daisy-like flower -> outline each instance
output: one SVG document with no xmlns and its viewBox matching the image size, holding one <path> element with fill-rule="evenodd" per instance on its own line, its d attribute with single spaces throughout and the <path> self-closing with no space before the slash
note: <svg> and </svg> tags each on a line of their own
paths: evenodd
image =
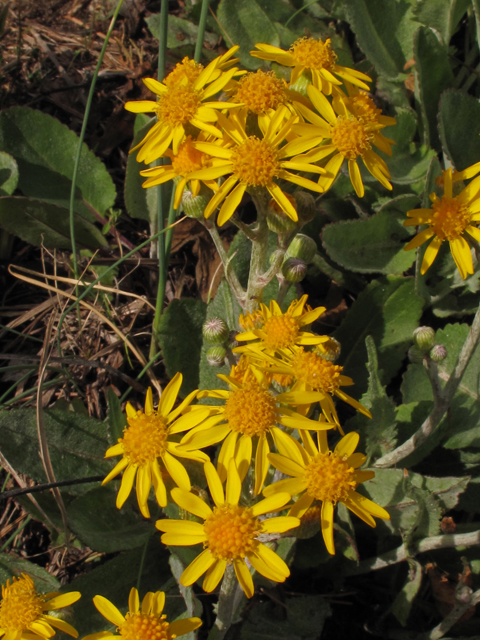
<svg viewBox="0 0 480 640">
<path fill-rule="evenodd" d="M 217 470 L 223 482 L 226 478 L 230 462 L 234 458 L 242 481 L 248 471 L 252 457 L 253 445 L 256 441 L 255 462 L 255 496 L 260 492 L 269 468 L 268 455 L 270 451 L 269 436 L 275 445 L 276 449 L 291 457 L 297 457 L 298 442 L 282 430 L 278 425 L 293 429 L 310 430 L 321 430 L 334 428 L 334 424 L 309 419 L 290 408 L 291 405 L 299 405 L 314 401 L 318 394 L 313 394 L 306 391 L 281 393 L 275 396 L 269 389 L 270 379 L 268 372 L 262 372 L 251 366 L 247 371 L 242 382 L 219 373 L 218 377 L 229 385 L 230 390 L 213 390 L 201 391 L 198 396 L 224 400 L 226 404 L 219 406 L 211 406 L 211 416 L 198 426 L 185 435 L 181 442 L 182 449 L 200 449 L 223 441 L 218 457 Z"/>
<path fill-rule="evenodd" d="M 267 353 L 258 351 L 257 359 L 257 366 L 261 366 L 261 360 L 266 361 L 266 370 L 270 373 L 275 373 L 292 376 L 295 380 L 290 392 L 294 397 L 298 393 L 305 393 L 314 400 L 297 404 L 297 410 L 304 414 L 308 413 L 312 402 L 318 401 L 328 423 L 334 423 L 342 431 L 333 400 L 333 395 L 346 402 L 371 419 L 371 413 L 357 401 L 342 390 L 341 386 L 350 386 L 355 384 L 350 377 L 343 375 L 343 367 L 335 364 L 325 357 L 320 345 L 313 351 L 307 351 L 302 347 L 282 351 L 279 356 L 272 357 Z M 256 355 L 252 352 L 250 356 L 253 360 Z"/>
<path fill-rule="evenodd" d="M 6 585 L 2 585 L 2 599 L 0 603 L 0 636 L 5 640 L 47 640 L 55 635 L 55 628 L 75 638 L 79 637 L 78 632 L 69 624 L 58 617 L 49 615 L 49 612 L 69 606 L 79 600 L 82 595 L 78 592 L 72 592 L 61 594 L 57 592 L 51 592 L 44 594 L 39 594 L 36 590 L 33 580 L 25 574 L 12 578 L 12 584 L 8 579 Z"/>
<path fill-rule="evenodd" d="M 315 322 L 325 310 L 325 306 L 304 310 L 309 295 L 303 295 L 300 300 L 293 301 L 286 312 L 283 314 L 277 302 L 272 300 L 269 307 L 261 302 L 259 313 L 261 319 L 258 327 L 235 335 L 238 342 L 249 342 L 254 341 L 256 347 L 273 355 L 276 351 L 293 347 L 297 345 L 317 345 L 330 339 L 326 336 L 320 336 L 307 331 L 302 331 L 302 328 Z M 249 345 L 233 349 L 235 353 L 248 352 Z"/>
<path fill-rule="evenodd" d="M 258 71 L 247 73 L 237 82 L 232 90 L 232 99 L 237 102 L 240 102 L 246 110 L 257 115 L 262 115 L 272 110 L 276 110 L 281 104 L 285 104 L 288 100 L 288 87 L 285 81 L 277 77 L 273 71 L 267 72 L 258 69 Z"/>
<path fill-rule="evenodd" d="M 376 476 L 373 471 L 364 471 L 357 469 L 366 461 L 366 456 L 360 453 L 354 453 L 359 440 L 359 434 L 352 432 L 343 437 L 333 451 L 328 448 L 326 433 L 318 432 L 319 445 L 318 449 L 309 433 L 302 433 L 304 445 L 302 449 L 303 459 L 301 463 L 278 454 L 269 454 L 270 462 L 283 473 L 291 477 L 268 486 L 264 491 L 264 495 L 272 497 L 278 493 L 288 492 L 300 496 L 288 514 L 300 518 L 305 514 L 315 501 L 321 501 L 321 525 L 323 536 L 328 552 L 333 555 L 335 551 L 333 536 L 334 508 L 339 501 L 371 527 L 377 526 L 373 517 L 390 520 L 390 516 L 387 511 L 356 491 L 356 486 Z"/>
<path fill-rule="evenodd" d="M 315 148 L 304 146 L 310 150 L 297 158 L 309 162 L 317 162 L 331 156 L 325 167 L 328 175 L 320 176 L 319 183 L 326 191 L 331 187 L 343 163 L 347 159 L 350 178 L 358 197 L 364 197 L 364 188 L 359 167 L 357 163 L 360 158 L 370 173 L 388 190 L 393 190 L 389 181 L 390 175 L 387 165 L 372 149 L 372 145 L 380 144 L 380 149 L 384 151 L 385 145 L 375 134 L 386 126 L 378 121 L 364 121 L 363 117 L 357 117 L 347 109 L 345 102 L 339 99 L 333 102 L 333 106 L 319 90 L 310 84 L 307 90 L 309 96 L 319 115 L 300 103 L 295 103 L 295 108 L 308 122 L 304 124 L 297 124 L 292 127 L 294 132 L 305 138 L 310 137 L 315 140 Z"/>
<path fill-rule="evenodd" d="M 221 70 L 239 47 L 232 47 L 227 54 L 214 59 L 206 68 L 187 59 L 182 62 L 162 83 L 152 78 L 143 79 L 147 87 L 159 97 L 157 101 L 146 100 L 130 101 L 125 104 L 125 109 L 135 113 L 151 113 L 156 114 L 158 121 L 149 131 L 142 141 L 130 151 L 132 152 L 140 148 L 137 158 L 138 162 L 149 164 L 164 154 L 168 147 L 172 144 L 174 154 L 178 154 L 179 148 L 186 136 L 185 127 L 190 125 L 221 139 L 222 133 L 214 124 L 217 119 L 217 110 L 229 108 L 234 105 L 225 102 L 207 101 L 211 97 L 220 92 L 239 70 L 235 67 L 225 71 Z"/>
<path fill-rule="evenodd" d="M 284 118 L 288 111 L 282 104 L 272 116 L 259 119 L 259 125 L 264 137 L 248 136 L 245 130 L 245 120 L 240 117 L 219 115 L 219 121 L 230 142 L 223 147 L 210 143 L 196 143 L 196 147 L 214 158 L 214 166 L 191 173 L 188 179 L 214 180 L 224 176 L 227 178 L 207 205 L 204 214 L 207 219 L 223 201 L 218 218 L 218 225 L 223 225 L 233 214 L 240 203 L 244 193 L 249 188 L 265 188 L 280 207 L 292 220 L 297 221 L 298 216 L 294 206 L 276 181 L 284 180 L 319 193 L 323 192 L 323 187 L 308 179 L 290 172 L 289 169 L 320 174 L 326 173 L 324 169 L 305 161 L 297 161 L 296 158 L 288 159 L 295 155 L 295 140 L 281 147 L 297 118 L 295 114 L 285 122 Z"/>
<path fill-rule="evenodd" d="M 252 57 L 270 61 L 274 61 L 281 65 L 292 68 L 290 80 L 290 84 L 294 84 L 305 71 L 310 74 L 313 85 L 325 94 L 330 95 L 334 86 L 341 85 L 343 80 L 364 89 L 369 90 L 367 82 L 371 82 L 371 78 L 365 74 L 353 69 L 336 64 L 337 57 L 331 46 L 331 39 L 325 40 L 303 37 L 294 42 L 288 52 L 277 47 L 261 43 L 255 45 L 258 50 L 250 52 Z"/>
<path fill-rule="evenodd" d="M 167 149 L 163 156 L 170 158 L 172 164 L 167 164 L 161 165 L 140 171 L 140 175 L 149 178 L 141 185 L 145 188 L 153 187 L 173 179 L 178 179 L 175 189 L 174 208 L 177 209 L 180 205 L 181 199 L 185 188 L 189 180 L 187 176 L 191 173 L 211 165 L 211 158 L 204 153 L 195 148 L 191 136 L 187 136 L 184 142 L 180 144 L 177 155 L 171 149 Z M 191 180 L 190 183 L 191 192 L 194 197 L 198 195 L 200 190 L 201 184 L 200 180 Z M 217 183 L 212 180 L 204 180 L 203 183 L 207 185 L 212 191 L 216 191 L 218 187 Z"/>
<path fill-rule="evenodd" d="M 117 638 L 121 637 L 125 640 L 172 640 L 177 637 L 184 635 L 200 627 L 202 623 L 201 619 L 196 617 L 186 618 L 169 623 L 166 619 L 166 615 L 162 614 L 165 603 L 165 592 L 147 592 L 140 605 L 138 590 L 132 587 L 128 599 L 129 610 L 124 617 L 116 606 L 103 596 L 98 595 L 93 598 L 94 605 L 103 617 L 116 627 L 116 633 L 105 631 L 88 635 L 83 640 L 98 640 L 110 637 Z"/>
<path fill-rule="evenodd" d="M 480 176 L 473 179 L 457 196 L 453 197 L 453 185 L 452 172 L 449 168 L 443 175 L 444 179 L 444 195 L 440 198 L 434 193 L 430 195 L 432 203 L 432 209 L 415 209 L 407 212 L 408 220 L 404 222 L 404 226 L 415 226 L 428 225 L 427 229 L 423 230 L 408 243 L 403 249 L 407 250 L 414 249 L 431 240 L 425 251 L 421 267 L 421 274 L 425 273 L 434 261 L 443 242 L 448 241 L 453 258 L 463 279 L 474 272 L 470 247 L 465 236 L 467 234 L 480 243 L 480 229 L 476 225 L 480 220 Z M 465 176 L 471 175 L 467 168 Z M 474 170 L 476 165 L 468 169 Z"/>
<path fill-rule="evenodd" d="M 261 534 L 280 534 L 297 527 L 300 522 L 298 518 L 289 516 L 280 516 L 261 520 L 259 516 L 277 511 L 286 505 L 290 498 L 289 493 L 278 493 L 274 496 L 262 500 L 250 508 L 239 505 L 241 490 L 241 480 L 233 460 L 230 461 L 225 493 L 219 476 L 211 462 L 207 462 L 204 466 L 208 485 L 215 505 L 213 509 L 197 496 L 177 488 L 172 490 L 172 497 L 180 508 L 202 519 L 204 523 L 182 520 L 160 520 L 156 522 L 156 528 L 163 532 L 161 539 L 165 545 L 186 546 L 203 544 L 204 550 L 185 570 L 180 578 L 180 583 L 185 586 L 191 585 L 204 574 L 203 589 L 207 592 L 213 591 L 221 580 L 228 565 L 232 563 L 238 580 L 248 599 L 254 595 L 253 581 L 246 560 L 263 576 L 276 582 L 283 582 L 290 574 L 289 568 L 277 554 L 258 539 Z"/>
<path fill-rule="evenodd" d="M 197 395 L 197 389 L 189 394 L 176 409 L 173 409 L 184 377 L 178 372 L 163 391 L 157 411 L 154 411 L 151 387 L 148 389 L 145 402 L 145 412 L 135 410 L 129 402 L 126 407 L 128 427 L 123 431 L 123 438 L 119 438 L 118 443 L 107 450 L 105 458 L 122 455 L 122 458 L 101 483 L 105 484 L 124 471 L 116 502 L 117 508 L 121 508 L 130 494 L 136 475 L 136 494 L 141 513 L 146 517 L 150 517 L 147 503 L 152 483 L 159 506 L 167 506 L 167 494 L 163 474 L 171 477 L 175 484 L 188 492 L 191 486 L 187 471 L 177 457 L 204 462 L 208 457 L 200 451 L 187 452 L 178 449 L 178 443 L 172 440 L 171 436 L 196 426 L 210 415 L 210 407 L 189 405 Z M 163 464 L 160 468 L 159 458 Z"/>
</svg>

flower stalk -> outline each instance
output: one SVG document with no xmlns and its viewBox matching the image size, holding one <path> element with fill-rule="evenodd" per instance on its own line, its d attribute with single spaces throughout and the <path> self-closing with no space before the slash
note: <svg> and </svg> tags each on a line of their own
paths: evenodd
<svg viewBox="0 0 480 640">
<path fill-rule="evenodd" d="M 246 599 L 237 579 L 234 570 L 233 564 L 229 564 L 225 572 L 220 591 L 217 607 L 217 614 L 215 622 L 208 636 L 208 640 L 223 640 L 228 630 L 235 620 L 238 609 L 244 604 Z"/>
<path fill-rule="evenodd" d="M 255 230 L 257 237 L 252 242 L 252 249 L 248 284 L 245 305 L 245 311 L 250 312 L 256 309 L 261 301 L 263 289 L 265 286 L 265 282 L 262 276 L 264 271 L 267 255 L 269 229 L 268 231 L 266 208 L 267 203 L 264 194 L 259 194 L 253 193 L 252 198 L 256 206 L 257 214 L 257 224 Z"/>
</svg>

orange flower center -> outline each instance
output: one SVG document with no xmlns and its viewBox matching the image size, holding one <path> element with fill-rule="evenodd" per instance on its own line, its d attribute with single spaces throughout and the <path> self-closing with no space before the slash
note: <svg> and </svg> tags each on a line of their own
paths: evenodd
<svg viewBox="0 0 480 640">
<path fill-rule="evenodd" d="M 305 352 L 302 347 L 295 354 L 292 361 L 292 366 L 295 378 L 304 382 L 311 386 L 314 390 L 318 390 L 327 393 L 334 393 L 340 386 L 340 377 L 343 367 L 334 364 L 314 352 Z"/>
<path fill-rule="evenodd" d="M 27 629 L 29 625 L 39 618 L 43 611 L 44 598 L 36 592 L 33 581 L 25 574 L 20 578 L 13 578 L 11 586 L 8 580 L 6 586 L 2 586 L 2 600 L 0 603 L 0 629 L 8 633 L 13 633 Z"/>
<path fill-rule="evenodd" d="M 331 71 L 335 64 L 337 57 L 331 48 L 331 42 L 328 38 L 324 43 L 323 40 L 304 37 L 298 40 L 290 47 L 290 51 L 294 59 L 297 66 L 302 66 L 308 69 L 317 69 L 315 70 L 326 69 Z"/>
<path fill-rule="evenodd" d="M 164 83 L 167 87 L 172 87 L 180 83 L 186 79 L 188 84 L 193 84 L 204 69 L 203 65 L 192 60 L 186 57 L 181 61 L 183 62 L 177 64 L 171 73 L 165 78 Z"/>
<path fill-rule="evenodd" d="M 364 125 L 359 119 L 353 118 L 346 118 L 339 116 L 336 123 L 332 128 L 332 142 L 337 148 L 339 153 L 349 160 L 354 160 L 359 156 L 363 156 L 365 152 L 371 149 L 370 139 L 371 135 L 366 129 Z"/>
<path fill-rule="evenodd" d="M 307 489 L 308 494 L 318 500 L 333 502 L 335 505 L 338 501 L 345 500 L 351 490 L 355 488 L 357 484 L 353 478 L 354 469 L 347 464 L 346 461 L 338 456 L 333 451 L 326 454 L 319 454 L 310 461 L 305 472 L 305 478 L 308 484 Z"/>
<path fill-rule="evenodd" d="M 441 199 L 436 197 L 432 204 L 433 212 L 431 225 L 438 239 L 451 241 L 460 238 L 465 230 L 469 225 L 471 221 L 471 214 L 468 207 L 460 203 L 458 197 L 451 198 L 444 196 Z"/>
<path fill-rule="evenodd" d="M 381 110 L 377 108 L 373 100 L 365 92 L 361 92 L 350 99 L 353 107 L 353 111 L 360 120 L 365 123 L 378 123 L 379 119 L 382 114 Z"/>
<path fill-rule="evenodd" d="M 287 315 L 273 316 L 266 321 L 262 329 L 266 335 L 264 341 L 267 347 L 272 350 L 282 349 L 294 346 L 299 334 L 299 323 L 297 319 Z"/>
<path fill-rule="evenodd" d="M 226 560 L 230 562 L 236 559 L 245 558 L 249 553 L 253 552 L 258 544 L 256 538 L 261 530 L 261 523 L 252 513 L 252 509 L 233 505 L 224 505 L 214 508 L 212 515 L 207 518 L 204 525 L 204 530 L 208 540 L 204 544 L 217 560 Z"/>
<path fill-rule="evenodd" d="M 184 125 L 194 117 L 200 104 L 201 100 L 200 95 L 193 89 L 191 85 L 180 85 L 176 84 L 169 87 L 167 91 L 160 96 L 157 105 L 157 115 L 158 119 L 166 123 L 172 127 Z"/>
<path fill-rule="evenodd" d="M 251 113 L 260 114 L 264 113 L 270 109 L 274 109 L 281 104 L 285 102 L 286 96 L 286 86 L 284 81 L 276 77 L 274 72 L 265 72 L 260 70 L 255 73 L 249 73 L 240 80 L 239 87 L 235 93 L 235 97 L 238 102 L 244 103 Z"/>
<path fill-rule="evenodd" d="M 169 630 L 169 623 L 165 621 L 166 615 L 159 616 L 139 612 L 126 614 L 125 622 L 118 628 L 120 635 L 127 640 L 172 640 L 177 637 L 175 634 L 171 634 Z"/>
<path fill-rule="evenodd" d="M 162 417 L 155 413 L 148 415 L 139 411 L 136 418 L 127 418 L 129 427 L 124 430 L 123 434 L 123 438 L 118 440 L 123 444 L 124 454 L 132 464 L 136 464 L 143 465 L 152 462 L 164 453 L 167 439 L 167 427 L 166 423 Z"/>
<path fill-rule="evenodd" d="M 182 177 L 201 169 L 208 163 L 209 157 L 204 153 L 194 147 L 190 136 L 188 136 L 185 141 L 179 146 L 178 154 L 172 157 L 172 167 L 177 174 Z"/>
<path fill-rule="evenodd" d="M 273 395 L 263 388 L 256 379 L 245 381 L 242 387 L 231 392 L 226 402 L 224 410 L 225 416 L 232 430 L 248 436 L 259 435 L 263 434 L 270 428 L 275 425 L 277 412 L 276 411 L 276 404 Z"/>
<path fill-rule="evenodd" d="M 265 187 L 271 184 L 273 179 L 278 173 L 280 168 L 278 157 L 278 150 L 270 144 L 265 141 L 260 139 L 255 136 L 251 136 L 234 150 L 232 154 L 233 173 L 237 175 L 241 182 L 245 183 L 249 186 L 260 187 Z"/>
</svg>

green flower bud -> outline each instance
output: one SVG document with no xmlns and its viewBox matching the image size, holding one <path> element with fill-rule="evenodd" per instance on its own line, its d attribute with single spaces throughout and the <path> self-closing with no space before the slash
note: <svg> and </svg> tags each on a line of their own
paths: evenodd
<svg viewBox="0 0 480 640">
<path fill-rule="evenodd" d="M 190 218 L 200 220 L 204 219 L 204 212 L 210 198 L 202 194 L 194 197 L 190 191 L 185 190 L 181 200 L 181 204 L 183 208 L 185 215 Z"/>
<path fill-rule="evenodd" d="M 328 361 L 333 363 L 337 360 L 340 355 L 341 351 L 341 345 L 339 341 L 332 337 L 330 337 L 328 341 L 321 343 L 315 347 L 315 352 L 319 355 L 324 359 Z"/>
<path fill-rule="evenodd" d="M 282 273 L 284 277 L 288 282 L 295 283 L 301 282 L 304 278 L 306 274 L 307 268 L 306 262 L 298 258 L 287 258 L 282 266 Z"/>
<path fill-rule="evenodd" d="M 309 85 L 312 84 L 311 80 L 307 76 L 307 75 L 302 73 L 296 81 L 295 83 L 289 86 L 289 90 L 294 91 L 308 98 L 308 92 L 307 90 Z"/>
<path fill-rule="evenodd" d="M 423 361 L 424 356 L 424 352 L 416 345 L 411 346 L 408 351 L 408 356 L 411 363 L 416 364 L 421 364 Z"/>
<path fill-rule="evenodd" d="M 439 362 L 443 361 L 447 356 L 447 351 L 445 346 L 441 344 L 440 345 L 436 345 L 431 349 L 430 353 L 430 357 L 433 361 L 438 363 Z"/>
<path fill-rule="evenodd" d="M 317 246 L 315 241 L 307 235 L 301 234 L 297 234 L 290 244 L 286 252 L 286 258 L 298 258 L 302 260 L 307 264 L 311 263 L 317 252 Z"/>
<path fill-rule="evenodd" d="M 213 317 L 205 321 L 202 329 L 202 333 L 205 340 L 210 343 L 216 345 L 222 345 L 229 339 L 229 328 L 225 321 L 219 317 Z"/>
<path fill-rule="evenodd" d="M 208 364 L 213 367 L 220 367 L 225 363 L 225 359 L 227 355 L 226 349 L 222 346 L 214 346 L 207 350 L 206 357 Z"/>
<path fill-rule="evenodd" d="M 435 331 L 430 327 L 424 326 L 416 329 L 413 333 L 413 338 L 414 344 L 418 346 L 422 351 L 428 351 L 434 346 L 435 342 Z"/>
<path fill-rule="evenodd" d="M 315 199 L 311 193 L 303 191 L 297 191 L 294 195 L 297 206 L 297 212 L 300 222 L 304 225 L 311 221 L 315 217 L 316 208 Z"/>
<path fill-rule="evenodd" d="M 279 206 L 274 199 L 271 199 L 268 204 L 267 213 L 267 224 L 269 229 L 273 232 L 279 234 L 286 234 L 291 232 L 296 228 L 298 223 L 292 220 L 285 212 L 281 210 Z M 296 202 L 292 195 L 285 194 L 288 199 L 296 209 Z"/>
</svg>

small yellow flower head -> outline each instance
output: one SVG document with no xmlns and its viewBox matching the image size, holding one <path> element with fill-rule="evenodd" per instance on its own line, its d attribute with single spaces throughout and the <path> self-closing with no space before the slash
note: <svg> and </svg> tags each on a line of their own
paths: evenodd
<svg viewBox="0 0 480 640">
<path fill-rule="evenodd" d="M 343 367 L 336 365 L 314 352 L 308 352 L 301 348 L 294 353 L 292 360 L 292 368 L 295 379 L 303 381 L 309 385 L 312 389 L 332 394 L 339 389 L 341 382 L 340 377 L 343 371 Z"/>
<path fill-rule="evenodd" d="M 326 454 L 319 454 L 310 460 L 305 470 L 305 477 L 307 484 L 307 492 L 317 500 L 332 502 L 334 505 L 338 502 L 346 499 L 350 491 L 356 488 L 357 484 L 355 480 L 355 470 L 341 457 L 334 452 L 330 451 Z"/>
<path fill-rule="evenodd" d="M 274 178 L 278 176 L 280 169 L 278 148 L 264 139 L 260 139 L 255 136 L 250 136 L 242 143 L 235 148 L 232 154 L 232 160 L 233 171 L 238 177 L 239 181 L 253 187 L 265 187 L 271 184 Z"/>
<path fill-rule="evenodd" d="M 371 143 L 372 135 L 366 129 L 364 124 L 358 119 L 352 116 L 346 117 L 340 116 L 332 129 L 332 142 L 336 147 L 339 153 L 349 160 L 354 160 L 364 156 L 365 152 L 371 150 Z"/>
<path fill-rule="evenodd" d="M 303 37 L 291 44 L 290 51 L 297 66 L 301 66 L 308 70 L 318 70 L 325 69 L 330 72 L 332 71 L 337 59 L 335 52 L 331 48 L 331 40 L 327 39 L 324 43 L 321 39 Z"/>
<path fill-rule="evenodd" d="M 178 176 L 185 176 L 194 171 L 204 168 L 208 163 L 209 157 L 194 147 L 191 136 L 187 136 L 186 141 L 179 146 L 178 154 L 174 155 L 172 153 L 172 167 Z"/>
<path fill-rule="evenodd" d="M 281 104 L 286 103 L 286 93 L 287 87 L 285 81 L 277 78 L 274 72 L 266 72 L 260 70 L 246 74 L 240 79 L 238 88 L 233 96 L 236 101 L 243 103 L 248 110 L 256 114 L 263 114 L 267 112 L 271 109 L 275 109 Z"/>
<path fill-rule="evenodd" d="M 277 419 L 277 414 L 275 398 L 268 390 L 255 379 L 249 381 L 245 381 L 241 388 L 234 389 L 230 394 L 226 402 L 224 410 L 225 418 L 228 422 L 232 431 L 249 436 L 262 435 L 276 423 Z"/>
<path fill-rule="evenodd" d="M 446 240 L 450 241 L 460 238 L 470 224 L 471 218 L 471 214 L 467 206 L 454 197 L 448 197 L 444 195 L 440 199 L 436 196 L 432 197 L 433 202 L 432 205 L 433 212 L 431 226 L 436 236 L 441 240 Z"/>
<path fill-rule="evenodd" d="M 361 91 L 350 98 L 353 113 L 364 123 L 375 123 L 379 122 L 382 115 L 382 110 L 378 108 L 372 98 L 366 93 Z"/>
<path fill-rule="evenodd" d="M 56 631 L 51 627 L 56 627 L 74 637 L 78 637 L 77 631 L 70 625 L 59 618 L 48 615 L 47 612 L 71 605 L 80 598 L 80 592 L 73 592 L 62 594 L 56 593 L 40 594 L 36 591 L 33 580 L 25 574 L 18 578 L 14 577 L 11 584 L 9 580 L 2 587 L 2 599 L 0 603 L 0 637 L 4 635 L 11 640 L 21 640 L 22 636 L 31 639 L 46 640 L 54 635 Z"/>
<path fill-rule="evenodd" d="M 199 618 L 185 618 L 169 623 L 166 615 L 162 613 L 165 605 L 165 592 L 147 592 L 140 607 L 138 590 L 132 587 L 129 597 L 129 610 L 124 617 L 115 605 L 102 596 L 94 596 L 93 601 L 98 611 L 111 623 L 116 626 L 116 633 L 105 631 L 87 636 L 83 640 L 97 640 L 108 637 L 122 638 L 126 640 L 171 640 L 191 632 L 200 627 L 202 623 Z"/>
<path fill-rule="evenodd" d="M 164 83 L 167 87 L 172 87 L 186 81 L 189 84 L 193 84 L 200 75 L 204 68 L 203 65 L 185 56 L 182 61 L 176 65 L 173 71 L 165 78 Z"/>
<path fill-rule="evenodd" d="M 204 529 L 207 540 L 204 544 L 208 547 L 213 557 L 217 560 L 226 560 L 230 562 L 244 558 L 255 550 L 258 545 L 257 538 L 261 530 L 261 523 L 253 514 L 251 509 L 234 505 L 225 504 L 214 508 L 212 515 L 207 518 L 204 525 Z"/>
</svg>

